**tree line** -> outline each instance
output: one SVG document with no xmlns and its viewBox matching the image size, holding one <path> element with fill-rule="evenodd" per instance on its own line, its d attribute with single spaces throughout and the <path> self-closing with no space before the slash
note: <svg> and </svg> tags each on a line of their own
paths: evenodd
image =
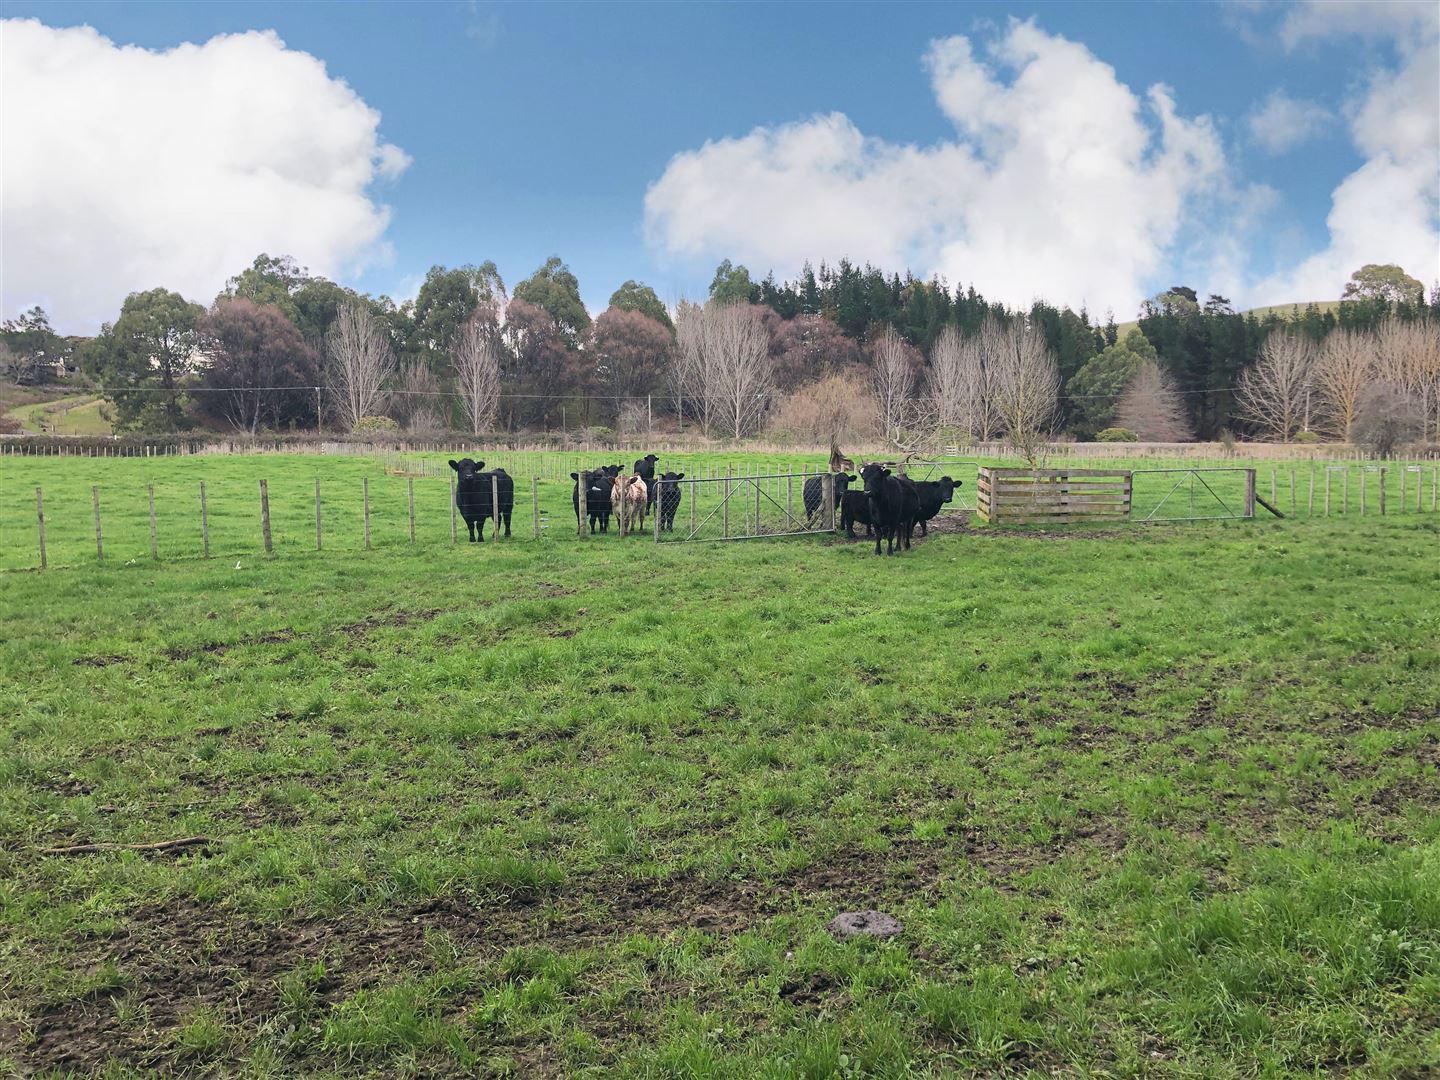
<svg viewBox="0 0 1440 1080">
<path fill-rule="evenodd" d="M 805 438 L 882 433 L 898 443 L 942 434 L 947 440 L 1131 437 L 1166 441 L 1234 434 L 1290 440 L 1304 431 L 1348 439 L 1366 405 L 1354 381 L 1384 383 L 1398 432 L 1440 437 L 1440 373 L 1430 356 L 1440 299 L 1396 266 L 1366 266 L 1355 273 L 1338 303 L 1259 313 L 1237 313 L 1227 298 L 1178 285 L 1144 302 L 1137 323 L 1122 334 L 1111 312 L 1099 324 L 1086 312 L 1039 302 L 1022 311 L 989 301 L 977 290 L 841 262 L 804 268 L 794 281 L 753 280 L 746 267 L 722 261 L 703 301 L 680 301 L 672 312 L 649 285 L 627 280 L 593 320 L 581 300 L 578 280 L 557 256 L 509 289 L 494 263 L 430 269 L 413 301 L 365 296 L 306 271 L 289 258 L 264 255 L 233 277 L 207 309 L 163 288 L 134 293 L 93 339 L 61 338 L 37 307 L 0 331 L 0 370 L 17 381 L 40 381 L 69 365 L 98 383 L 118 430 L 175 432 L 199 425 L 248 431 L 392 424 L 410 431 L 611 428 L 631 431 L 661 423 L 698 427 L 713 435 L 738 438 L 765 430 Z M 1304 378 L 1279 361 L 1283 342 L 1296 343 Z M 1366 371 L 1338 390 L 1341 371 Z M 1335 356 L 1368 356 L 1345 367 Z"/>
</svg>

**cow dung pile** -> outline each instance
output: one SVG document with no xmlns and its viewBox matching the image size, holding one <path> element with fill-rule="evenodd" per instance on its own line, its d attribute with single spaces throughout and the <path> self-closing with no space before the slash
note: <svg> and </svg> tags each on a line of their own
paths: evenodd
<svg viewBox="0 0 1440 1080">
<path fill-rule="evenodd" d="M 852 912 L 845 912 L 838 915 L 827 924 L 829 931 L 837 937 L 842 939 L 857 936 L 868 936 L 880 938 L 889 938 L 900 934 L 903 930 L 903 926 L 899 920 L 888 914 L 872 910 Z"/>
</svg>

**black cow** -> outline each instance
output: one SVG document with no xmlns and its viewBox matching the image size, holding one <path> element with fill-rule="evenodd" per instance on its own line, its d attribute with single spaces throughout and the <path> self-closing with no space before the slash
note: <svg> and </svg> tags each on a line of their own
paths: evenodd
<svg viewBox="0 0 1440 1080">
<path fill-rule="evenodd" d="M 506 538 L 511 537 L 511 521 L 514 504 L 514 479 L 501 467 L 496 467 L 492 473 L 496 480 L 495 493 L 498 498 L 498 507 L 496 533 L 502 524 Z"/>
<path fill-rule="evenodd" d="M 465 458 L 460 461 L 450 460 L 449 465 L 457 474 L 455 493 L 456 506 L 465 521 L 471 542 L 483 542 L 483 533 L 486 520 L 491 516 L 491 474 L 483 471 L 484 463 Z M 513 481 L 511 481 L 511 502 L 513 505 Z"/>
<path fill-rule="evenodd" d="M 682 496 L 680 481 L 685 477 L 684 473 L 666 472 L 650 486 L 650 491 L 654 493 L 659 509 L 661 531 L 673 531 L 675 516 L 681 504 Z"/>
<path fill-rule="evenodd" d="M 802 500 L 805 510 L 807 523 L 812 522 L 819 511 L 824 500 L 823 474 L 806 478 L 802 487 Z M 849 484 L 857 480 L 855 476 L 843 473 L 833 474 L 833 497 L 836 508 L 840 506 Z"/>
<path fill-rule="evenodd" d="M 855 491 L 846 490 L 841 503 L 841 526 L 849 539 L 857 539 L 853 526 L 856 522 L 865 525 L 867 537 L 873 535 L 872 523 L 869 510 L 869 497 L 863 490 Z"/>
<path fill-rule="evenodd" d="M 598 527 L 601 533 L 607 532 L 613 511 L 611 495 L 613 478 L 620 473 L 620 465 L 611 465 L 589 471 L 586 495 L 587 516 L 591 534 L 595 533 Z M 571 472 L 571 476 L 576 482 L 571 493 L 578 527 L 580 522 L 579 499 L 579 473 Z"/>
<path fill-rule="evenodd" d="M 918 511 L 916 521 L 921 527 L 923 536 L 928 536 L 928 521 L 937 515 L 945 503 L 951 502 L 955 490 L 961 486 L 961 482 L 952 480 L 949 476 L 943 476 L 937 481 L 915 481 L 918 499 Z"/>
<path fill-rule="evenodd" d="M 882 540 L 887 541 L 887 554 L 893 554 L 896 546 L 909 549 L 915 518 L 918 512 L 918 493 L 913 482 L 906 478 L 894 476 L 890 470 L 876 463 L 865 465 L 861 473 L 869 503 L 870 517 L 875 530 L 875 553 L 879 556 Z"/>
<path fill-rule="evenodd" d="M 654 483 L 655 475 L 654 469 L 655 463 L 659 460 L 657 455 L 651 453 L 634 462 L 634 474 L 638 474 L 645 482 L 647 495 L 647 513 L 654 508 L 656 497 L 656 491 Z"/>
</svg>

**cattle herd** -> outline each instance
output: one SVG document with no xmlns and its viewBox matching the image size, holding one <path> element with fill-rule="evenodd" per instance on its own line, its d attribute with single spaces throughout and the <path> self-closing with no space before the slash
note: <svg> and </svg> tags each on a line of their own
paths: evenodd
<svg viewBox="0 0 1440 1080">
<path fill-rule="evenodd" d="M 840 524 L 850 539 L 857 539 L 853 525 L 864 524 L 867 536 L 874 536 L 877 556 L 884 542 L 889 555 L 897 548 L 909 549 L 916 524 L 928 536 L 928 524 L 952 498 L 960 483 L 946 476 L 936 481 L 915 481 L 875 462 L 863 466 L 858 476 L 843 472 L 832 473 L 833 508 L 840 511 Z M 571 497 L 578 527 L 584 514 L 591 533 L 608 533 L 612 517 L 618 517 L 622 534 L 644 529 L 647 514 L 658 511 L 660 531 L 673 531 L 675 515 L 681 505 L 683 472 L 655 474 L 656 455 L 648 454 L 634 463 L 633 473 L 622 475 L 621 465 L 607 465 L 588 471 L 570 473 L 575 482 Z M 484 463 L 467 458 L 448 462 L 457 474 L 455 503 L 467 526 L 471 542 L 483 542 L 484 521 L 493 517 L 508 538 L 514 501 L 514 480 L 501 467 L 485 473 Z M 812 526 L 825 500 L 823 476 L 806 477 L 801 492 L 807 523 Z M 858 478 L 863 484 L 859 490 L 849 490 Z"/>
</svg>

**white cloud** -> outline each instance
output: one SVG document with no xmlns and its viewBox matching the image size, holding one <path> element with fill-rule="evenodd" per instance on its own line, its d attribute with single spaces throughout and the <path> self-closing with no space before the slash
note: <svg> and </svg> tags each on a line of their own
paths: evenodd
<svg viewBox="0 0 1440 1080">
<path fill-rule="evenodd" d="M 1302 0 L 1288 9 L 1280 28 L 1281 41 L 1289 49 L 1309 40 L 1342 35 L 1403 39 L 1433 37 L 1440 29 L 1440 7 L 1431 0 Z"/>
<path fill-rule="evenodd" d="M 3 35 L 3 306 L 6 316 L 39 302 L 66 331 L 90 331 L 116 316 L 125 294 L 162 285 L 204 303 L 260 252 L 291 255 L 315 272 L 333 276 L 386 256 L 383 236 L 390 212 L 368 194 L 373 182 L 395 177 L 409 165 L 408 155 L 378 137 L 379 116 L 344 82 L 329 75 L 320 59 L 287 47 L 272 31 L 227 35 L 162 51 L 117 45 L 90 28 L 54 29 L 34 20 L 5 20 Z"/>
<path fill-rule="evenodd" d="M 937 102 L 959 136 L 927 147 L 899 146 L 865 135 L 838 112 L 716 141 L 675 156 L 645 195 L 646 233 L 651 244 L 671 256 L 694 259 L 728 257 L 793 275 L 804 259 L 851 259 L 944 274 L 951 282 L 974 282 L 989 297 L 1024 306 L 1037 296 L 1093 310 L 1134 311 L 1157 273 L 1193 198 L 1218 186 L 1226 162 L 1209 119 L 1179 117 L 1167 88 L 1152 86 L 1142 99 L 1118 80 L 1113 69 L 1077 43 L 1040 31 L 1033 23 L 1012 21 L 980 58 L 970 40 L 959 36 L 935 41 L 925 59 Z"/>
<path fill-rule="evenodd" d="M 1440 277 L 1440 94 L 1440 6 L 1432 4 L 1303 4 L 1291 12 L 1281 36 L 1287 44 L 1326 34 L 1393 36 L 1397 57 L 1396 67 L 1374 70 L 1364 91 L 1347 103 L 1352 140 L 1367 160 L 1336 187 L 1327 221 L 1329 244 L 1292 269 L 1261 282 L 1255 289 L 1256 304 L 1338 298 L 1351 273 L 1366 263 L 1397 263 L 1427 284 Z"/>
<path fill-rule="evenodd" d="M 1248 115 L 1247 123 L 1252 139 L 1271 154 L 1282 154 L 1318 135 L 1333 118 L 1329 110 L 1313 102 L 1294 99 L 1277 90 L 1271 93 L 1260 106 Z"/>
</svg>

